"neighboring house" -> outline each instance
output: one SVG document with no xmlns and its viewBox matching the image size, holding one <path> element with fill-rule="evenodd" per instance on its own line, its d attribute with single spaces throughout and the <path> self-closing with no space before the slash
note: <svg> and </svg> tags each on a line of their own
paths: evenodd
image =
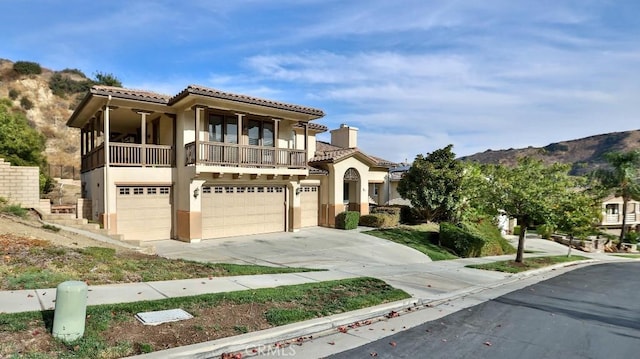
<svg viewBox="0 0 640 359">
<path fill-rule="evenodd" d="M 387 196 L 388 199 L 386 204 L 391 205 L 406 205 L 411 206 L 411 202 L 407 199 L 403 198 L 398 192 L 398 185 L 404 174 L 410 169 L 411 165 L 406 163 L 402 163 L 397 166 L 390 169 L 389 178 L 389 192 Z"/>
<path fill-rule="evenodd" d="M 602 227 L 609 228 L 622 228 L 622 217 L 623 201 L 622 197 L 617 197 L 610 195 L 603 200 L 602 207 L 602 220 L 600 224 Z M 640 226 L 640 204 L 638 201 L 632 200 L 627 203 L 626 224 L 630 227 Z"/>
<path fill-rule="evenodd" d="M 173 97 L 151 92 L 104 86 L 93 86 L 69 119 L 67 125 L 81 130 L 81 163 L 82 197 L 77 211 L 98 222 L 112 234 L 122 235 L 124 239 L 138 241 L 173 238 L 188 242 L 238 235 L 297 230 L 311 226 L 335 226 L 335 215 L 347 209 L 368 213 L 370 189 L 382 194 L 388 183 L 388 169 L 394 164 L 361 152 L 357 147 L 357 129 L 344 125 L 331 132 L 332 144 L 316 141 L 316 134 L 327 131 L 327 127 L 311 122 L 325 116 L 322 110 L 225 92 L 191 85 Z"/>
</svg>

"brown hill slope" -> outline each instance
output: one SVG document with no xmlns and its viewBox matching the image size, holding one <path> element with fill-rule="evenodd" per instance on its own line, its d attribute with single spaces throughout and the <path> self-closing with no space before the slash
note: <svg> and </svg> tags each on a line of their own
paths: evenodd
<svg viewBox="0 0 640 359">
<path fill-rule="evenodd" d="M 632 130 L 634 131 L 617 132 L 592 136 L 580 139 L 564 141 L 550 144 L 544 147 L 531 147 L 519 149 L 497 150 L 491 150 L 460 158 L 462 160 L 472 161 L 482 163 L 488 163 L 514 165 L 519 158 L 527 156 L 540 159 L 548 164 L 555 163 L 572 164 L 572 174 L 584 174 L 606 165 L 603 155 L 608 152 L 619 151 L 626 151 L 640 148 L 640 130 Z"/>
<path fill-rule="evenodd" d="M 58 166 L 71 166 L 80 167 L 79 130 L 66 127 L 66 122 L 78 102 L 80 97 L 84 96 L 84 92 L 80 93 L 71 93 L 56 95 L 50 88 L 49 83 L 52 77 L 56 75 L 76 81 L 84 81 L 89 80 L 80 74 L 67 71 L 53 71 L 42 67 L 42 73 L 37 75 L 20 75 L 14 71 L 12 61 L 0 59 L 0 98 L 9 98 L 13 101 L 14 107 L 25 113 L 30 124 L 41 132 L 46 137 L 46 155 L 48 164 Z"/>
</svg>

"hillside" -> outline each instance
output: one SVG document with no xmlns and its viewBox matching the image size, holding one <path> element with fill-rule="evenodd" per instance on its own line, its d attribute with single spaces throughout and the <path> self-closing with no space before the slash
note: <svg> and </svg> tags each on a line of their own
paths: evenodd
<svg viewBox="0 0 640 359">
<path fill-rule="evenodd" d="M 0 58 L 0 98 L 11 98 L 14 108 L 25 113 L 29 123 L 46 137 L 46 156 L 49 164 L 56 167 L 63 166 L 73 166 L 78 168 L 80 164 L 79 130 L 66 127 L 66 122 L 78 102 L 84 95 L 84 91 L 79 91 L 80 88 L 66 88 L 55 92 L 49 87 L 53 76 L 63 85 L 87 83 L 88 79 L 80 72 L 76 70 L 55 71 L 43 68 L 40 74 L 21 75 L 13 69 L 14 62 Z"/>
<path fill-rule="evenodd" d="M 540 159 L 548 164 L 555 163 L 572 164 L 571 174 L 584 174 L 606 165 L 603 155 L 608 152 L 619 151 L 626 151 L 640 148 L 640 130 L 617 132 L 592 136 L 580 139 L 552 143 L 544 147 L 531 147 L 519 149 L 491 150 L 460 158 L 462 160 L 472 161 L 482 163 L 489 163 L 511 165 L 515 164 L 518 158 L 529 156 Z"/>
</svg>

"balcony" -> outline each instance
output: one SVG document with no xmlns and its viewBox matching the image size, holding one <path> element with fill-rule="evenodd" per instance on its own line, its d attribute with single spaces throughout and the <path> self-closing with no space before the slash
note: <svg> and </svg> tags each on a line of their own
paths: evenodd
<svg viewBox="0 0 640 359">
<path fill-rule="evenodd" d="M 621 224 L 622 222 L 622 214 L 607 214 L 605 215 L 603 224 Z M 637 213 L 627 213 L 626 216 L 626 224 L 637 224 Z"/>
<path fill-rule="evenodd" d="M 162 145 L 147 145 L 114 142 L 109 144 L 110 162 L 110 166 L 127 167 L 171 167 L 173 164 L 173 150 L 172 146 Z M 82 159 L 82 166 L 81 171 L 86 172 L 104 166 L 105 162 L 104 149 L 104 145 L 102 144 L 86 154 Z"/>
<path fill-rule="evenodd" d="M 185 145 L 186 159 L 186 165 L 200 165 L 219 166 L 242 167 L 272 168 L 307 169 L 307 164 L 306 151 L 282 148 L 269 147 L 213 142 L 198 142 L 199 150 L 196 156 L 196 146 L 194 141 Z"/>
</svg>

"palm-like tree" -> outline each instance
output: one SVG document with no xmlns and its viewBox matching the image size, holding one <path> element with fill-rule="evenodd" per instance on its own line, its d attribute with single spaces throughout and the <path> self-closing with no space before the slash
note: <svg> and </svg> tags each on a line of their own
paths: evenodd
<svg viewBox="0 0 640 359">
<path fill-rule="evenodd" d="M 623 198 L 622 219 L 622 226 L 620 234 L 620 241 L 618 247 L 619 249 L 627 233 L 626 216 L 627 218 L 627 204 L 631 199 L 640 200 L 640 150 L 633 150 L 626 152 L 611 152 L 606 154 L 605 158 L 611 167 L 607 169 L 600 169 L 595 172 L 595 175 L 605 189 L 609 190 L 610 194 Z"/>
</svg>

